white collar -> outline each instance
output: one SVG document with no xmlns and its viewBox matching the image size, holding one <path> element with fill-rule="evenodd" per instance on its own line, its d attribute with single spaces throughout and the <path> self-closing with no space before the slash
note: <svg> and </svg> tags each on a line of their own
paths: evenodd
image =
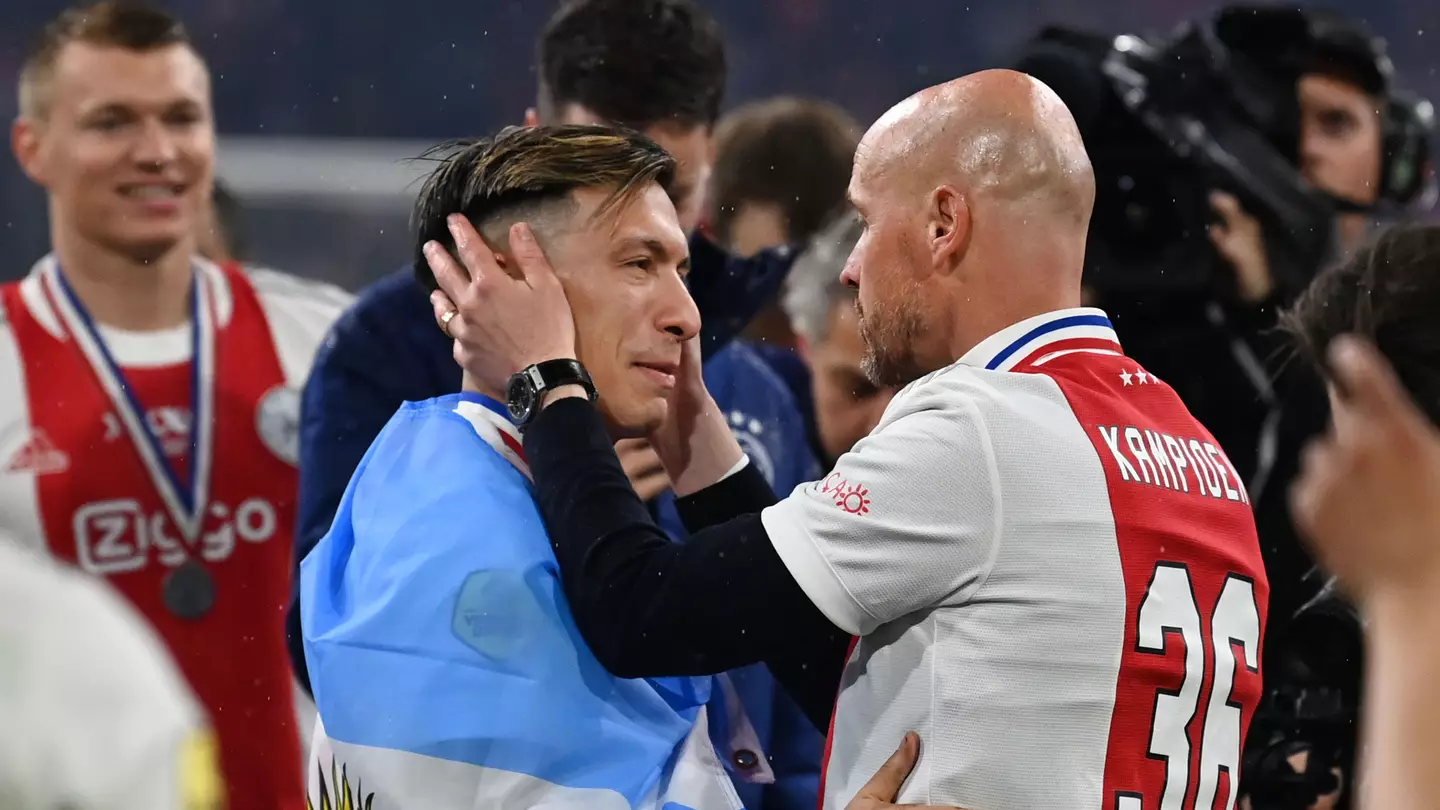
<svg viewBox="0 0 1440 810">
<path fill-rule="evenodd" d="M 999 371 L 1010 371 L 1025 361 L 1042 362 L 1052 355 L 1067 351 L 1072 346 L 1119 354 L 1120 345 L 1110 321 L 1103 311 L 1096 308 L 1082 307 L 1054 311 L 1028 318 L 999 331 L 979 343 L 958 360 L 959 364 Z"/>
</svg>

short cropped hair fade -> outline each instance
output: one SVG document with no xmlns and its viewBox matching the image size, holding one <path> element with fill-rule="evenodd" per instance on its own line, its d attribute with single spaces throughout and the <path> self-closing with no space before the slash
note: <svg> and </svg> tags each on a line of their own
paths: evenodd
<svg viewBox="0 0 1440 810">
<path fill-rule="evenodd" d="M 699 126 L 712 127 L 718 118 L 725 91 L 726 59 L 722 33 L 716 20 L 693 0 L 568 0 L 549 20 L 538 39 L 537 60 L 539 71 L 539 106 L 543 121 L 554 121 L 566 105 L 578 104 L 608 121 L 639 130 L 668 123 L 687 128 Z"/>
<path fill-rule="evenodd" d="M 455 245 L 447 226 L 447 216 L 457 213 L 465 215 L 476 229 L 482 231 L 503 216 L 521 220 L 542 216 L 572 201 L 569 194 L 579 188 L 609 189 L 611 194 L 596 212 L 597 217 L 630 201 L 654 183 L 670 194 L 675 172 L 675 159 L 640 132 L 590 124 L 528 127 L 509 126 L 490 138 L 442 144 L 430 152 L 439 161 L 418 195 L 413 214 L 415 277 L 430 292 L 438 287 L 423 254 L 423 246 L 434 239 L 453 253 Z"/>
<path fill-rule="evenodd" d="M 1327 357 L 1330 342 L 1342 334 L 1354 334 L 1373 342 L 1394 368 L 1401 381 L 1431 421 L 1440 426 L 1440 225 L 1415 224 L 1390 227 L 1344 262 L 1321 272 L 1290 308 L 1280 315 L 1280 325 L 1304 358 L 1329 379 Z"/>
<path fill-rule="evenodd" d="M 18 109 L 22 117 L 42 120 L 49 111 L 45 90 L 60 54 L 67 45 L 79 43 L 105 47 L 114 47 L 143 53 L 177 45 L 194 47 L 182 22 L 165 12 L 147 5 L 123 0 L 105 0 L 96 3 L 69 8 L 46 25 L 26 56 L 20 71 L 18 85 Z"/>
</svg>

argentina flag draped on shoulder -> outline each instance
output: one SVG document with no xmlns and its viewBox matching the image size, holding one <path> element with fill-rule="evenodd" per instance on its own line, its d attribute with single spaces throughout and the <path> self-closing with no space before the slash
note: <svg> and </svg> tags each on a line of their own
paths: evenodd
<svg viewBox="0 0 1440 810">
<path fill-rule="evenodd" d="M 309 803 L 313 810 L 422 810 L 552 808 L 689 810 L 734 810 L 741 805 L 707 735 L 708 678 L 625 680 L 610 675 L 591 654 L 572 621 L 547 535 L 533 498 L 519 438 L 498 402 L 472 393 L 402 406 L 368 451 L 347 488 L 332 528 L 301 566 L 303 641 L 319 713 L 309 769 Z"/>
</svg>

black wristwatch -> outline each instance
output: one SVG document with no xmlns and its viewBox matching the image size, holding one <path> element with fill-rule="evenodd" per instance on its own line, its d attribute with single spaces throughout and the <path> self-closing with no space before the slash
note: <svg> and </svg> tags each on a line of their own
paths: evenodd
<svg viewBox="0 0 1440 810">
<path fill-rule="evenodd" d="M 582 386 L 591 402 L 596 401 L 597 393 L 589 374 L 576 359 L 557 359 L 534 364 L 511 376 L 507 392 L 507 409 L 512 420 L 517 426 L 526 427 L 540 411 L 540 406 L 545 392 L 562 386 L 574 384 Z"/>
</svg>

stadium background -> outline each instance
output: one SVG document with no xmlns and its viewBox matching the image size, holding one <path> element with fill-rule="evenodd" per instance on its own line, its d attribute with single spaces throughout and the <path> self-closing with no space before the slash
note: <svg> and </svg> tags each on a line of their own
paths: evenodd
<svg viewBox="0 0 1440 810">
<path fill-rule="evenodd" d="M 534 98 L 533 41 L 556 0 L 481 0 L 465 3 L 311 0 L 172 0 L 162 5 L 183 18 L 213 70 L 220 145 L 219 174 L 245 206 L 243 232 L 251 260 L 355 289 L 407 260 L 409 205 L 424 164 L 407 160 L 438 140 L 482 133 L 518 120 Z M 727 34 L 730 68 L 726 107 L 782 93 L 834 100 L 867 124 L 891 104 L 919 88 L 978 69 L 1003 65 L 1014 47 L 1043 23 L 1064 23 L 1107 32 L 1164 33 L 1181 21 L 1210 14 L 1220 3 L 1191 0 L 891 0 L 707 0 Z M 1432 98 L 1440 98 L 1440 4 L 1426 0 L 1338 0 L 1329 6 L 1363 19 L 1388 42 L 1401 84 Z M 44 200 L 10 160 L 0 161 L 0 281 L 20 277 L 46 248 Z M 16 76 L 30 36 L 67 4 L 61 0 L 4 0 L 5 25 L 0 27 L 0 75 Z M 0 113 L 8 122 L 15 113 L 14 91 L 0 96 Z"/>
</svg>

